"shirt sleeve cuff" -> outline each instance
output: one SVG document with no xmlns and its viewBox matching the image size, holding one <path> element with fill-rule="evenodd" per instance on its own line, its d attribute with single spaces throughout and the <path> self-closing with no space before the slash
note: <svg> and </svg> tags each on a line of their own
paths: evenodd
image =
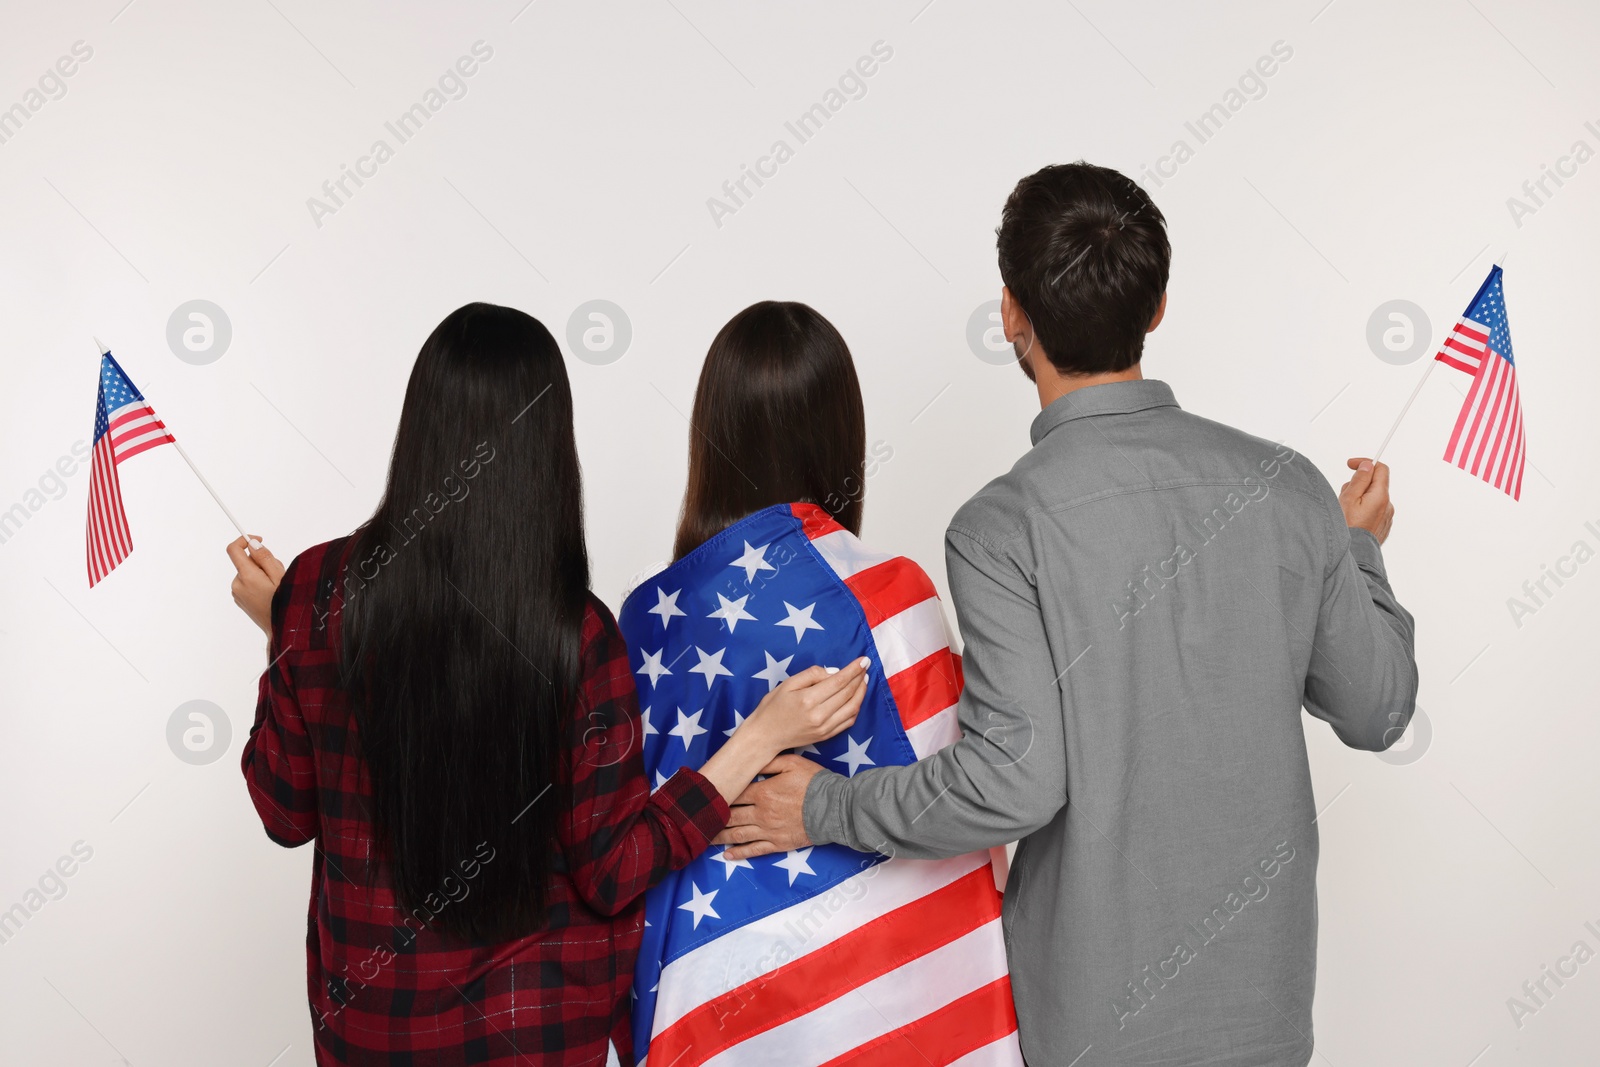
<svg viewBox="0 0 1600 1067">
<path fill-rule="evenodd" d="M 803 802 L 802 819 L 806 835 L 814 845 L 837 843 L 853 847 L 848 834 L 848 779 L 828 770 L 822 770 L 811 778 Z"/>
<path fill-rule="evenodd" d="M 1350 539 L 1349 550 L 1360 568 L 1386 581 L 1387 577 L 1379 542 L 1371 532 L 1363 528 L 1352 527 L 1349 529 Z"/>
<path fill-rule="evenodd" d="M 657 790 L 651 801 L 665 806 L 696 855 L 710 845 L 711 840 L 726 827 L 730 814 L 729 805 L 709 780 L 692 768 L 682 767 Z"/>
</svg>

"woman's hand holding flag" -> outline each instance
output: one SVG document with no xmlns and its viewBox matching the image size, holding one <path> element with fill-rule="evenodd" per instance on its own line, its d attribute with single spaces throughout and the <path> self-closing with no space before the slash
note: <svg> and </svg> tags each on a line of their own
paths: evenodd
<svg viewBox="0 0 1600 1067">
<path fill-rule="evenodd" d="M 237 573 L 231 584 L 231 591 L 235 604 L 271 638 L 271 601 L 285 571 L 284 565 L 261 543 L 259 537 L 252 535 L 250 543 L 242 536 L 227 544 L 227 552 L 236 569 Z"/>
</svg>

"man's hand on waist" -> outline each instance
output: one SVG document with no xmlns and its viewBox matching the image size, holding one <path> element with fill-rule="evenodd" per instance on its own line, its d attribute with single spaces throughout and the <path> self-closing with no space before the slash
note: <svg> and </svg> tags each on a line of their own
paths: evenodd
<svg viewBox="0 0 1600 1067">
<path fill-rule="evenodd" d="M 811 779 L 823 770 L 818 764 L 799 756 L 782 754 L 762 770 L 769 777 L 751 784 L 735 799 L 727 827 L 713 839 L 713 843 L 727 846 L 725 856 L 731 861 L 805 848 L 813 843 L 807 837 L 803 820 L 804 799 Z"/>
</svg>

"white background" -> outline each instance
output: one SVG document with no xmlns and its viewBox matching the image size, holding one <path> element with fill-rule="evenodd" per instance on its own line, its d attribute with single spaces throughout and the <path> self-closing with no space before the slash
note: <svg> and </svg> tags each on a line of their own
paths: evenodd
<svg viewBox="0 0 1600 1067">
<path fill-rule="evenodd" d="M 100 335 L 237 513 L 284 557 L 355 527 L 376 504 L 405 381 L 419 344 L 442 316 L 471 299 L 522 307 L 563 339 L 574 308 L 601 297 L 626 309 L 634 340 L 609 366 L 572 361 L 597 592 L 615 607 L 629 575 L 666 555 L 682 486 L 689 406 L 700 359 L 718 326 L 754 299 L 803 299 L 833 319 L 853 347 L 866 397 L 870 437 L 894 451 L 870 482 L 864 535 L 942 575 L 941 528 L 958 505 L 1024 451 L 1035 398 L 1017 370 L 980 361 L 965 340 L 968 316 L 999 291 L 992 232 L 1010 185 L 1042 164 L 1084 158 L 1139 176 L 1258 59 L 1283 40 L 1294 54 L 1154 195 L 1175 245 L 1168 316 L 1147 347 L 1146 374 L 1169 381 L 1186 408 L 1297 447 L 1340 483 L 1345 456 L 1371 452 L 1427 364 L 1380 362 L 1365 340 L 1369 314 L 1396 297 L 1427 309 L 1434 346 L 1501 254 L 1530 442 L 1523 501 L 1515 503 L 1439 459 L 1466 377 L 1435 373 L 1390 450 L 1399 515 L 1386 554 L 1396 591 L 1416 615 L 1428 749 L 1406 764 L 1342 749 L 1323 725 L 1307 718 L 1323 840 L 1316 1063 L 1349 1065 L 1593 1064 L 1600 960 L 1589 962 L 1518 1028 L 1505 1002 L 1600 924 L 1594 663 L 1600 562 L 1589 561 L 1518 627 L 1506 602 L 1581 539 L 1600 550 L 1592 321 L 1600 162 L 1589 162 L 1518 226 L 1505 202 L 1600 124 L 1600 10 L 1579 0 L 1465 0 L 1012 4 L 948 0 L 766 6 L 687 0 L 442 4 L 160 0 L 6 5 L 0 43 L 0 107 L 10 107 L 78 40 L 94 53 L 0 150 L 0 318 L 5 330 L 0 511 L 21 503 L 28 518 L 0 547 L 0 910 L 18 902 L 81 839 L 94 853 L 0 950 L 0 1059 L 7 1064 L 311 1064 L 302 949 L 311 851 L 284 852 L 265 839 L 236 767 L 263 661 L 261 637 L 228 600 L 227 523 L 171 448 L 152 451 L 121 468 L 135 553 L 97 589 L 87 589 L 83 541 L 87 468 L 55 499 L 27 493 L 90 430 Z M 215 301 L 232 320 L 232 346 L 208 366 L 180 362 L 166 344 L 168 315 L 194 297 Z M 233 738 L 218 762 L 192 767 L 167 747 L 168 716 L 193 698 L 225 708 Z M 479 39 L 494 55 L 407 145 L 383 130 Z M 808 144 L 783 130 L 880 39 L 894 54 Z M 797 152 L 738 212 L 715 225 L 705 201 L 782 136 Z M 396 154 L 319 228 L 305 202 L 383 136 Z"/>
</svg>

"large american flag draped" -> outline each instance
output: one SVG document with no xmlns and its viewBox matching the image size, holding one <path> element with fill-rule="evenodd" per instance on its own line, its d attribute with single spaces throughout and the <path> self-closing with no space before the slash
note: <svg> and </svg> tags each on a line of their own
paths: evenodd
<svg viewBox="0 0 1600 1067">
<path fill-rule="evenodd" d="M 133 545 L 122 502 L 117 467 L 121 462 L 144 451 L 175 440 L 109 352 L 102 354 L 94 426 L 87 526 L 87 562 L 90 587 L 98 583 L 132 551 Z"/>
<path fill-rule="evenodd" d="M 1449 439 L 1443 458 L 1519 500 L 1525 462 L 1525 433 L 1502 284 L 1502 269 L 1496 264 L 1438 352 L 1436 360 L 1472 376 L 1472 382 Z"/>
<path fill-rule="evenodd" d="M 994 871 L 986 852 L 937 861 L 890 859 L 828 844 L 747 861 L 730 861 L 715 847 L 650 891 L 634 990 L 634 1053 L 656 1067 L 870 1065 L 1021 1067 Z M 850 776 L 865 768 L 914 762 L 959 737 L 956 709 L 962 681 L 933 584 L 915 562 L 873 552 L 814 504 L 774 506 L 746 518 L 640 585 L 625 601 L 619 619 L 639 686 L 646 768 L 657 786 L 681 766 L 700 766 L 775 684 L 810 665 L 838 666 L 864 654 L 871 659 L 869 694 L 852 729 L 804 752 L 825 767 Z"/>
</svg>

